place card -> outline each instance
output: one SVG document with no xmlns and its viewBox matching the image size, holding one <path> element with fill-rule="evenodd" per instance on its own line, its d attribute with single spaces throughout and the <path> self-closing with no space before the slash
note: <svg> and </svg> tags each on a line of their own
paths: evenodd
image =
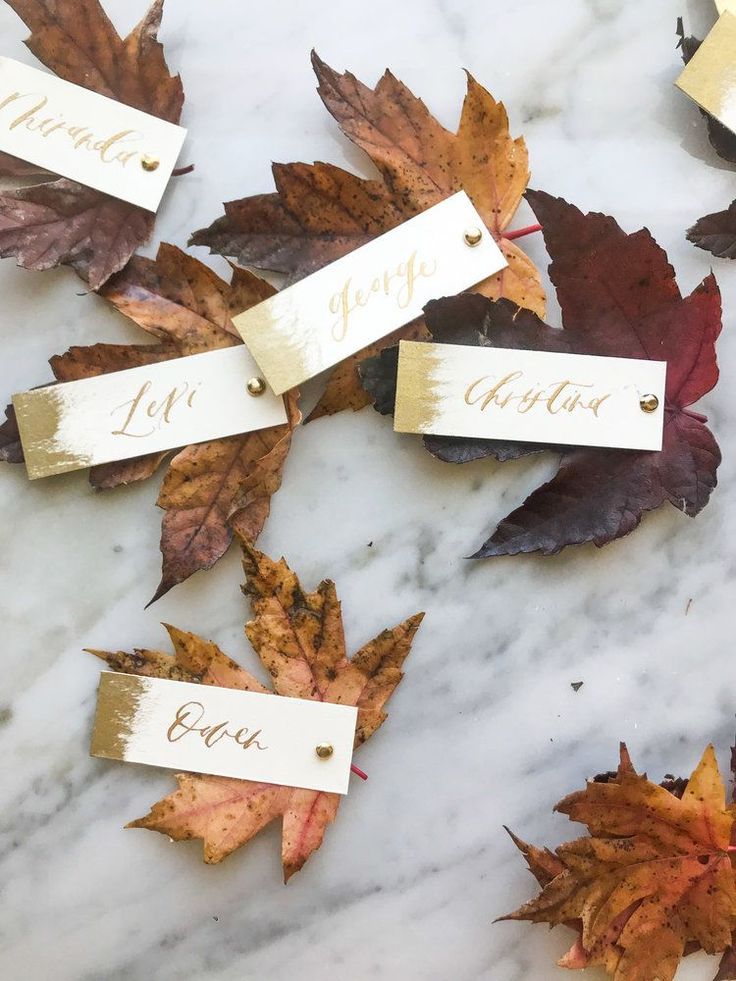
<svg viewBox="0 0 736 981">
<path fill-rule="evenodd" d="M 676 85 L 702 108 L 730 130 L 736 133 L 736 75 L 733 70 L 736 59 L 736 16 L 726 10 L 704 40 L 677 80 Z"/>
<path fill-rule="evenodd" d="M 234 318 L 235 324 L 275 393 L 282 394 L 420 316 L 429 299 L 458 293 L 505 268 L 507 261 L 463 190 Z"/>
<path fill-rule="evenodd" d="M 352 706 L 110 672 L 101 673 L 91 747 L 92 756 L 195 772 L 342 794 L 347 794 L 358 710 Z"/>
<path fill-rule="evenodd" d="M 394 427 L 399 432 L 661 451 L 664 419 L 666 363 L 657 361 L 400 341 Z"/>
<path fill-rule="evenodd" d="M 716 6 L 719 14 L 722 14 L 727 11 L 733 14 L 736 14 L 736 0 L 716 0 Z"/>
<path fill-rule="evenodd" d="M 12 396 L 29 478 L 34 479 L 246 432 L 288 422 L 283 399 L 269 391 L 246 347 L 239 346 L 170 360 L 93 377 L 39 388 Z"/>
<path fill-rule="evenodd" d="M 0 150 L 55 173 L 150 211 L 156 211 L 175 166 L 186 135 L 183 128 L 48 73 L 5 57 L 0 57 Z"/>
</svg>

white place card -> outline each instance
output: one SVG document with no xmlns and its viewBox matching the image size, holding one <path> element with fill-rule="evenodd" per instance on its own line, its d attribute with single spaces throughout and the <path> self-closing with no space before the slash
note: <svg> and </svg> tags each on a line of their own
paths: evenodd
<svg viewBox="0 0 736 981">
<path fill-rule="evenodd" d="M 91 748 L 91 756 L 342 794 L 347 794 L 358 710 L 352 706 L 109 672 L 101 673 Z"/>
<path fill-rule="evenodd" d="M 5 57 L 0 57 L 0 150 L 55 173 L 150 211 L 156 211 L 180 153 L 186 134 L 183 128 L 40 70 Z"/>
<path fill-rule="evenodd" d="M 404 341 L 400 342 L 394 427 L 399 432 L 661 451 L 665 405 L 666 362 Z"/>
<path fill-rule="evenodd" d="M 29 478 L 33 479 L 256 430 L 288 422 L 283 399 L 274 395 L 267 387 L 246 347 L 238 346 L 40 388 L 13 396 L 13 400 Z M 249 391 L 249 382 L 256 379 L 264 390 L 255 396 Z"/>
<path fill-rule="evenodd" d="M 234 318 L 234 322 L 274 391 L 281 395 L 421 315 L 424 305 L 432 298 L 459 293 L 506 267 L 506 260 L 466 194 L 461 191 Z"/>
</svg>

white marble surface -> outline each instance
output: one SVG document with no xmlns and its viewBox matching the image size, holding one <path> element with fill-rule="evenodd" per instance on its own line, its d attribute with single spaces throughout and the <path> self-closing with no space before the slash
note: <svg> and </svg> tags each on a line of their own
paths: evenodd
<svg viewBox="0 0 736 981">
<path fill-rule="evenodd" d="M 690 772 L 707 740 L 715 740 L 724 767 L 734 728 L 733 612 L 736 522 L 736 342 L 731 331 L 736 301 L 736 265 L 714 260 L 727 311 L 719 355 L 726 377 L 704 405 L 725 452 L 719 487 L 705 513 L 693 522 L 670 507 L 648 517 L 635 535 L 600 552 L 589 546 L 552 559 L 520 558 L 472 565 L 461 559 L 552 465 L 548 460 L 457 468 L 440 464 L 370 410 L 316 423 L 300 432 L 261 547 L 287 556 L 307 585 L 328 574 L 337 580 L 353 650 L 383 627 L 421 608 L 428 612 L 385 727 L 359 755 L 371 781 L 354 787 L 322 848 L 287 888 L 281 886 L 276 826 L 216 868 L 201 864 L 199 843 L 171 844 L 162 835 L 121 830 L 174 782 L 168 773 L 87 758 L 98 666 L 81 648 L 164 644 L 161 619 L 202 632 L 252 669 L 256 663 L 241 632 L 246 612 L 235 553 L 144 612 L 159 572 L 156 482 L 98 496 L 80 474 L 28 485 L 20 468 L 2 471 L 3 630 L 0 975 L 7 981 L 288 981 L 370 981 L 546 981 L 567 976 L 552 965 L 571 938 L 565 930 L 490 922 L 532 894 L 532 882 L 500 825 L 507 823 L 527 839 L 557 844 L 573 830 L 550 810 L 556 799 L 615 762 L 619 738 L 627 740 L 637 765 L 653 774 Z M 219 214 L 222 200 L 271 189 L 269 161 L 322 159 L 362 166 L 315 96 L 308 49 L 372 82 L 388 64 L 448 126 L 456 124 L 467 66 L 508 108 L 515 132 L 526 135 L 535 185 L 616 216 L 629 231 L 646 223 L 669 252 L 684 290 L 691 290 L 710 270 L 709 256 L 686 243 L 683 231 L 699 215 L 724 207 L 736 196 L 736 176 L 709 151 L 697 112 L 671 85 L 679 69 L 673 28 L 680 12 L 697 31 L 713 18 L 712 0 L 459 0 L 343 0 L 337 3 L 168 0 L 163 33 L 172 66 L 182 71 L 188 96 L 184 122 L 192 132 L 183 156 L 198 168 L 167 197 L 156 235 L 177 244 Z M 74 342 L 133 339 L 137 332 L 95 297 L 80 298 L 71 272 L 27 273 L 0 262 L 3 394 L 46 381 L 44 358 Z M 25 31 L 9 7 L 1 6 L 2 53 L 31 60 L 19 43 Z M 677 981 L 710 980 L 716 965 L 700 955 L 685 964 Z M 132 25 L 142 4 L 118 0 L 108 5 L 122 28 Z M 535 260 L 545 261 L 542 242 L 525 240 Z"/>
</svg>

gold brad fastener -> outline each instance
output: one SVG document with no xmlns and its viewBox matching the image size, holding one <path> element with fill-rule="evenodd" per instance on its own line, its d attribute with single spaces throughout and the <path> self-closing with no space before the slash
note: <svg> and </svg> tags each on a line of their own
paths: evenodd
<svg viewBox="0 0 736 981">
<path fill-rule="evenodd" d="M 640 399 L 640 407 L 642 411 L 649 413 L 656 411 L 659 406 L 659 400 L 657 396 L 653 394 L 642 395 Z"/>
<path fill-rule="evenodd" d="M 247 385 L 247 390 L 250 395 L 256 397 L 262 395 L 266 389 L 266 383 L 262 378 L 255 376 L 248 380 Z"/>
<path fill-rule="evenodd" d="M 481 229 L 475 226 L 469 226 L 464 233 L 464 242 L 470 247 L 474 247 L 478 245 L 482 239 L 483 234 Z"/>
<path fill-rule="evenodd" d="M 160 160 L 156 157 L 145 153 L 141 158 L 141 165 L 144 170 L 148 172 L 153 172 L 160 166 Z"/>
<path fill-rule="evenodd" d="M 332 744 L 326 743 L 320 743 L 315 748 L 315 750 L 317 757 L 323 760 L 329 759 L 334 754 L 334 748 Z"/>
</svg>

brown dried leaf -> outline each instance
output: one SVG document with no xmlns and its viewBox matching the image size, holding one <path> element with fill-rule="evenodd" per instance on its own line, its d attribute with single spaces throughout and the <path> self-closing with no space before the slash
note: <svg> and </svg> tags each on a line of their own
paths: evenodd
<svg viewBox="0 0 736 981">
<path fill-rule="evenodd" d="M 153 344 L 100 344 L 73 348 L 49 360 L 57 381 L 71 381 L 132 367 L 242 344 L 230 317 L 274 294 L 273 286 L 244 270 L 236 269 L 229 285 L 204 264 L 175 247 L 163 243 L 154 261 L 137 255 L 99 291 L 102 297 L 158 340 Z M 234 528 L 251 541 L 256 540 L 269 514 L 271 496 L 278 490 L 293 430 L 300 420 L 294 392 L 287 396 L 288 424 L 183 448 L 171 459 L 157 503 L 166 511 L 162 524 L 162 578 L 154 600 L 200 569 L 209 569 L 229 547 Z M 93 467 L 89 479 L 96 489 L 107 489 L 146 479 L 156 471 L 167 454 L 161 453 Z M 16 463 L 22 458 L 12 416 L 0 431 L 0 457 Z"/>
<path fill-rule="evenodd" d="M 6 0 L 32 31 L 26 44 L 45 66 L 66 80 L 177 124 L 180 118 L 184 97 L 180 76 L 170 75 L 158 37 L 164 0 L 156 0 L 137 27 L 124 39 L 118 35 L 98 0 Z M 149 238 L 156 218 L 152 213 L 71 181 L 62 178 L 14 191 L 0 192 L 0 257 L 15 256 L 19 265 L 40 270 L 71 264 L 93 290 L 100 288 L 115 272 L 122 269 L 137 247 Z M 37 176 L 38 170 L 7 156 L 0 160 L 0 173 L 13 176 Z"/>
<path fill-rule="evenodd" d="M 154 474 L 168 454 L 164 451 L 122 461 L 98 465 L 91 468 L 89 475 L 90 484 L 97 490 L 107 490 L 146 480 Z"/>
<path fill-rule="evenodd" d="M 458 132 L 446 131 L 404 84 L 387 71 L 372 90 L 350 73 L 338 74 L 313 53 L 312 60 L 323 102 L 348 138 L 366 152 L 380 172 L 380 180 L 366 180 L 327 163 L 273 165 L 276 193 L 246 198 L 225 204 L 225 215 L 192 236 L 191 242 L 232 257 L 244 265 L 286 273 L 289 282 L 295 282 L 464 187 L 508 259 L 509 267 L 474 288 L 492 298 L 506 297 L 543 315 L 546 303 L 537 270 L 521 250 L 503 234 L 518 207 L 529 178 L 527 149 L 522 138 L 512 139 L 505 110 L 470 74 Z M 331 375 L 325 392 L 309 420 L 346 409 L 358 410 L 370 402 L 357 374 L 357 366 L 369 353 L 364 350 L 341 363 Z M 402 338 L 425 336 L 421 320 L 371 346 L 371 355 Z"/>
<path fill-rule="evenodd" d="M 288 398 L 290 425 L 275 427 L 186 447 L 172 459 L 162 485 L 157 504 L 166 511 L 162 524 L 161 550 L 163 557 L 162 581 L 150 602 L 154 602 L 174 586 L 201 569 L 209 569 L 226 551 L 236 530 L 246 541 L 255 541 L 269 516 L 271 496 L 280 488 L 284 463 L 290 447 L 293 427 L 301 420 L 295 397 Z"/>
</svg>

